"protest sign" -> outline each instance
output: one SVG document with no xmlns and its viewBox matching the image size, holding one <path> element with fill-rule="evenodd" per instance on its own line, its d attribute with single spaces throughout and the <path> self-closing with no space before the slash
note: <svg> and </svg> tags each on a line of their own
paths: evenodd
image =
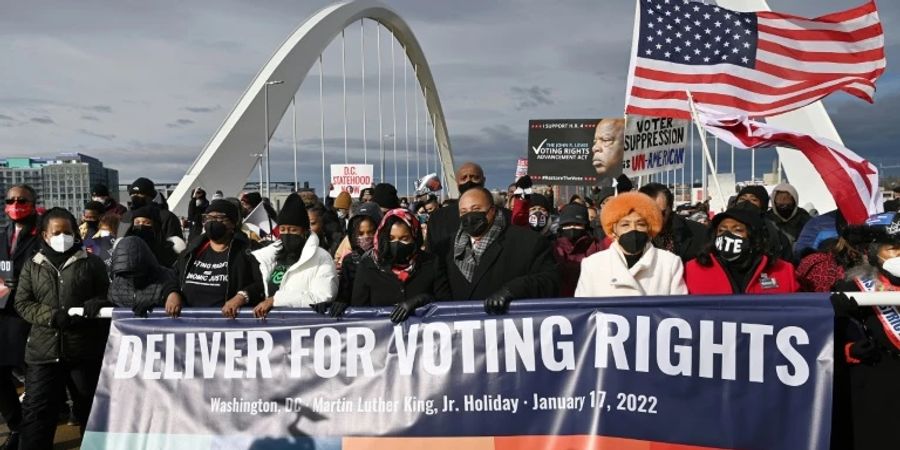
<svg viewBox="0 0 900 450">
<path fill-rule="evenodd" d="M 561 119 L 557 120 L 529 120 L 528 173 L 534 182 L 555 185 L 609 185 L 613 179 L 622 173 L 622 135 L 624 127 L 624 119 Z"/>
<path fill-rule="evenodd" d="M 619 299 L 557 299 L 513 302 L 509 315 L 485 316 L 481 302 L 436 303 L 421 309 L 406 322 L 395 326 L 387 320 L 391 308 L 353 309 L 339 322 L 304 310 L 274 310 L 266 320 L 248 318 L 224 319 L 219 311 L 185 310 L 178 320 L 155 313 L 148 319 L 135 318 L 130 311 L 115 311 L 100 381 L 84 440 L 85 448 L 171 449 L 358 448 L 424 448 L 555 448 L 554 443 L 577 448 L 761 449 L 772 450 L 827 449 L 829 441 L 833 361 L 833 314 L 826 293 L 789 296 L 657 297 Z"/>
<path fill-rule="evenodd" d="M 6 259 L 2 259 L 0 262 L 0 309 L 5 308 L 13 289 L 6 285 L 6 281 L 12 279 L 14 275 L 13 268 L 13 261 Z"/>
<path fill-rule="evenodd" d="M 333 187 L 329 194 L 332 198 L 336 198 L 341 192 L 348 192 L 353 197 L 358 196 L 361 190 L 365 188 L 372 187 L 374 178 L 374 166 L 370 164 L 331 164 L 331 184 Z"/>
<path fill-rule="evenodd" d="M 686 158 L 689 121 L 666 118 L 638 116 L 628 115 L 624 140 L 624 160 L 625 174 L 630 177 L 644 176 L 682 168 Z"/>
<path fill-rule="evenodd" d="M 528 175 L 528 158 L 518 158 L 516 168 L 514 180 L 515 181 L 524 176 Z"/>
</svg>

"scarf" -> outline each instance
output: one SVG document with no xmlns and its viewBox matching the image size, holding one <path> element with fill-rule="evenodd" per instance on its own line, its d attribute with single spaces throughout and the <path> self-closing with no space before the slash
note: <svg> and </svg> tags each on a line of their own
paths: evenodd
<svg viewBox="0 0 900 450">
<path fill-rule="evenodd" d="M 454 244 L 454 260 L 456 265 L 467 281 L 471 283 L 480 260 L 486 250 L 499 236 L 505 228 L 506 224 L 504 215 L 498 210 L 495 214 L 494 222 L 485 234 L 473 244 L 471 236 L 467 233 L 460 229 L 457 233 Z"/>
</svg>

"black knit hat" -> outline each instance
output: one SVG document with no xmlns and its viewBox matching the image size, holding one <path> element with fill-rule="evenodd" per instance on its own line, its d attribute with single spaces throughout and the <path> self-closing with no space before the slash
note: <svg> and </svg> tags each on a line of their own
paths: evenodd
<svg viewBox="0 0 900 450">
<path fill-rule="evenodd" d="M 101 197 L 106 197 L 110 196 L 109 190 L 107 186 L 103 184 L 95 184 L 92 189 L 92 196 Z"/>
<path fill-rule="evenodd" d="M 291 225 L 300 227 L 306 230 L 310 229 L 310 222 L 306 207 L 299 195 L 295 193 L 291 193 L 286 199 L 277 217 L 276 222 L 280 225 Z"/>
<path fill-rule="evenodd" d="M 151 205 L 147 205 L 136 209 L 131 212 L 131 219 L 140 218 L 145 218 L 150 219 L 153 223 L 155 228 L 161 225 L 160 215 L 157 208 Z"/>
<path fill-rule="evenodd" d="M 374 195 L 373 192 L 373 188 L 369 187 L 360 190 L 359 197 L 359 201 L 363 202 L 363 198 L 366 194 L 370 195 Z"/>
<path fill-rule="evenodd" d="M 215 213 L 224 214 L 232 223 L 237 224 L 240 220 L 239 210 L 237 209 L 233 203 L 223 199 L 216 199 L 211 202 L 205 211 L 206 214 Z"/>
<path fill-rule="evenodd" d="M 532 194 L 529 198 L 530 207 L 535 207 L 537 206 L 542 207 L 549 212 L 553 212 L 553 207 L 551 201 L 545 196 L 541 194 Z"/>
<path fill-rule="evenodd" d="M 710 226 L 710 231 L 714 236 L 719 224 L 725 219 L 730 218 L 742 223 L 750 229 L 751 234 L 756 233 L 765 232 L 765 225 L 763 217 L 756 208 L 747 207 L 740 205 L 731 208 L 723 212 L 716 215 L 713 219 Z"/>
<path fill-rule="evenodd" d="M 129 187 L 129 195 L 140 194 L 152 198 L 156 196 L 155 186 L 154 182 L 146 178 L 142 177 L 135 180 Z"/>
<path fill-rule="evenodd" d="M 94 211 L 102 215 L 105 211 L 105 207 L 103 203 L 95 201 L 87 202 L 84 208 L 85 211 Z"/>
<path fill-rule="evenodd" d="M 750 194 L 758 198 L 761 202 L 762 206 L 762 210 L 765 211 L 768 207 L 770 199 L 768 192 L 764 186 L 754 185 L 748 185 L 741 189 L 738 194 L 738 198 L 745 194 Z"/>
<path fill-rule="evenodd" d="M 400 207 L 400 204 L 396 188 L 392 185 L 388 183 L 380 183 L 375 186 L 373 192 L 373 201 L 378 204 L 381 208 L 390 209 L 395 209 Z"/>
<path fill-rule="evenodd" d="M 581 205 L 573 203 L 567 205 L 562 208 L 559 218 L 559 225 L 562 226 L 569 224 L 578 224 L 586 226 L 589 224 L 589 221 L 587 208 Z"/>
</svg>

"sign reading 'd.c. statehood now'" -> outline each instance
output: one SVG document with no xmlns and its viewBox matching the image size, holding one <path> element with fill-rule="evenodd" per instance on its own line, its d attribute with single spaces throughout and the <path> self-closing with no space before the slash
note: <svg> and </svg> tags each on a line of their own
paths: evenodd
<svg viewBox="0 0 900 450">
<path fill-rule="evenodd" d="M 630 177 L 638 177 L 682 168 L 684 166 L 688 144 L 689 121 L 668 118 L 650 117 L 629 115 L 626 119 L 626 124 L 624 142 L 624 173 Z"/>
<path fill-rule="evenodd" d="M 92 448 L 266 448 L 311 443 L 321 448 L 391 448 L 393 438 L 437 438 L 465 446 L 469 439 L 491 438 L 491 448 L 524 448 L 559 435 L 589 443 L 661 442 L 680 444 L 686 448 L 795 449 L 828 448 L 832 359 L 832 314 L 826 296 L 808 295 L 783 299 L 656 298 L 617 300 L 556 300 L 519 302 L 504 318 L 485 317 L 478 302 L 436 304 L 399 326 L 386 321 L 388 310 L 355 310 L 339 322 L 304 311 L 276 312 L 266 321 L 244 318 L 228 320 L 206 312 L 188 312 L 184 318 L 134 318 L 128 312 L 116 313 L 104 361 L 104 369 L 84 442 Z"/>
</svg>

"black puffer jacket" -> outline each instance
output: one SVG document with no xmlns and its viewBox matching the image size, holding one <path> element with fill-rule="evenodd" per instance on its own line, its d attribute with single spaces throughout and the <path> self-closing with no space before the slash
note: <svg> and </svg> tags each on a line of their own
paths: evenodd
<svg viewBox="0 0 900 450">
<path fill-rule="evenodd" d="M 15 307 L 20 316 L 32 325 L 26 348 L 26 364 L 54 363 L 59 361 L 98 360 L 102 358 L 109 329 L 109 320 L 87 319 L 81 324 L 73 328 L 63 330 L 51 328 L 51 318 L 57 310 L 84 306 L 88 300 L 105 300 L 109 285 L 105 265 L 101 259 L 83 250 L 79 250 L 65 262 L 60 270 L 54 267 L 43 253 L 36 254 L 24 267 L 20 275 L 16 294 Z"/>
<path fill-rule="evenodd" d="M 110 267 L 110 273 L 112 280 L 109 290 L 109 300 L 116 306 L 131 308 L 138 306 L 143 310 L 156 306 L 163 305 L 168 294 L 179 290 L 174 270 L 163 267 L 158 263 L 149 247 L 144 241 L 134 236 L 121 239 L 113 250 Z"/>
</svg>

